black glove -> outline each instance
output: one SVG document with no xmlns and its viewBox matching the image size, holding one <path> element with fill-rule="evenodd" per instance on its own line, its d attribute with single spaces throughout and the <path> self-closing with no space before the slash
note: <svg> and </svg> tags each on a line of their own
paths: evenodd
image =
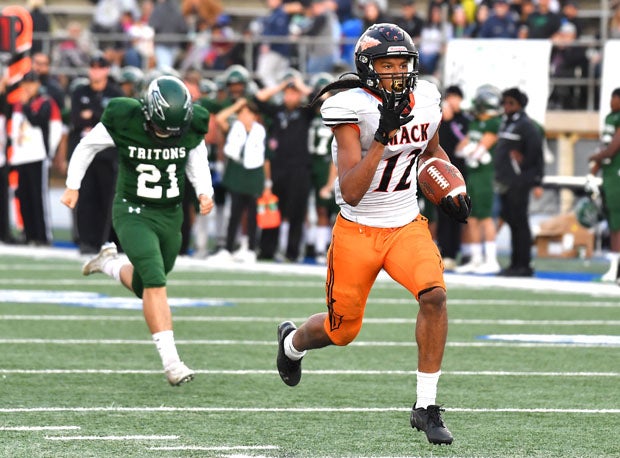
<svg viewBox="0 0 620 458">
<path fill-rule="evenodd" d="M 467 218 L 471 211 L 471 199 L 469 195 L 463 195 L 461 194 L 457 196 L 458 201 L 458 205 L 451 196 L 447 196 L 441 199 L 439 206 L 447 215 L 456 221 L 462 223 L 467 223 Z"/>
<path fill-rule="evenodd" d="M 378 106 L 381 116 L 380 115 L 379 125 L 373 139 L 386 146 L 390 139 L 389 135 L 394 130 L 398 129 L 413 119 L 413 114 L 402 118 L 402 114 L 409 104 L 409 92 L 408 88 L 403 94 L 401 100 L 396 107 L 395 102 L 396 97 L 394 92 L 388 92 L 383 89 L 381 90 L 382 104 Z"/>
</svg>

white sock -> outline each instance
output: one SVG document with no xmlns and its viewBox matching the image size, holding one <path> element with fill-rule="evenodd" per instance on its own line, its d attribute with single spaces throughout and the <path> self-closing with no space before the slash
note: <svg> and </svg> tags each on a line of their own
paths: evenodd
<svg viewBox="0 0 620 458">
<path fill-rule="evenodd" d="M 330 230 L 329 226 L 317 226 L 316 231 L 315 250 L 317 254 L 325 254 L 328 246 L 330 242 Z"/>
<path fill-rule="evenodd" d="M 181 361 L 177 351 L 172 329 L 155 333 L 152 336 L 154 342 L 161 358 L 164 369 L 168 368 L 171 364 Z"/>
<path fill-rule="evenodd" d="M 208 215 L 196 215 L 196 219 L 193 227 L 195 243 L 196 250 L 199 252 L 206 252 L 208 247 L 208 223 L 209 225 Z"/>
<path fill-rule="evenodd" d="M 441 374 L 441 370 L 435 373 L 424 373 L 417 370 L 417 379 L 416 394 L 417 394 L 415 406 L 417 408 L 426 408 L 430 405 L 435 405 L 436 401 L 437 388 L 439 377 Z"/>
<path fill-rule="evenodd" d="M 307 350 L 301 352 L 296 349 L 293 345 L 292 341 L 293 337 L 297 330 L 294 330 L 285 337 L 283 346 L 284 346 L 285 355 L 292 360 L 298 360 L 302 358 L 307 352 Z"/>
<path fill-rule="evenodd" d="M 475 264 L 477 264 L 482 263 L 483 257 L 483 248 L 482 243 L 474 243 L 472 244 L 471 245 L 471 262 Z"/>
<path fill-rule="evenodd" d="M 485 241 L 484 243 L 485 261 L 488 263 L 497 263 L 497 245 L 495 241 Z"/>
<path fill-rule="evenodd" d="M 239 238 L 240 245 L 239 250 L 242 251 L 246 251 L 248 250 L 249 242 L 249 237 L 246 235 L 241 235 Z"/>
<path fill-rule="evenodd" d="M 120 274 L 121 268 L 125 265 L 130 263 L 122 257 L 118 258 L 114 258 L 109 260 L 102 265 L 102 272 L 107 275 L 113 278 L 117 281 L 120 281 Z"/>
<path fill-rule="evenodd" d="M 461 248 L 460 250 L 463 257 L 471 256 L 471 244 L 469 243 L 463 243 L 462 245 L 461 243 Z"/>
<path fill-rule="evenodd" d="M 287 250 L 289 230 L 289 221 L 282 221 L 279 230 L 279 243 L 278 245 L 280 253 L 285 254 Z"/>
</svg>

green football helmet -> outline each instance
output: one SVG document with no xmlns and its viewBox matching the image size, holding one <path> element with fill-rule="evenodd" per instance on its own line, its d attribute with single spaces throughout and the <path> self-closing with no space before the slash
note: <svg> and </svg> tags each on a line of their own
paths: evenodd
<svg viewBox="0 0 620 458">
<path fill-rule="evenodd" d="M 486 115 L 495 116 L 500 114 L 501 110 L 501 105 L 502 95 L 500 90 L 496 87 L 490 84 L 486 84 L 481 86 L 477 89 L 472 103 L 473 111 L 476 115 Z"/>
<path fill-rule="evenodd" d="M 219 90 L 217 83 L 210 79 L 204 78 L 199 81 L 199 89 L 202 95 L 210 99 L 215 99 Z"/>
<path fill-rule="evenodd" d="M 581 197 L 575 204 L 574 210 L 578 221 L 581 225 L 587 228 L 591 228 L 597 225 L 602 219 L 602 214 L 596 202 L 588 197 Z"/>
<path fill-rule="evenodd" d="M 132 83 L 138 85 L 143 81 L 145 77 L 144 72 L 140 68 L 133 66 L 125 66 L 120 69 L 120 73 L 119 82 L 121 84 L 128 83 Z"/>
<path fill-rule="evenodd" d="M 240 83 L 243 84 L 247 84 L 250 80 L 250 72 L 246 68 L 238 64 L 234 64 L 236 65 L 232 65 L 225 70 L 225 84 L 227 85 Z"/>
<path fill-rule="evenodd" d="M 160 76 L 152 81 L 147 88 L 143 102 L 143 111 L 147 122 L 146 123 L 147 130 L 153 132 L 156 136 L 161 138 L 181 136 L 188 127 L 191 121 L 193 113 L 193 105 L 191 96 L 189 90 L 181 80 L 173 76 Z"/>
<path fill-rule="evenodd" d="M 315 93 L 317 93 L 321 90 L 326 86 L 331 83 L 335 80 L 334 76 L 329 73 L 325 72 L 321 72 L 312 76 L 310 80 L 310 85 Z"/>
</svg>

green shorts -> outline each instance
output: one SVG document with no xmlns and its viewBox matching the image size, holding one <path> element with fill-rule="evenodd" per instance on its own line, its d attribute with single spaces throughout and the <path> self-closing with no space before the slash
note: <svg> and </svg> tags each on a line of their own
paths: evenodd
<svg viewBox="0 0 620 458">
<path fill-rule="evenodd" d="M 468 168 L 467 173 L 467 191 L 471 199 L 472 205 L 470 216 L 479 219 L 483 219 L 492 217 L 495 192 L 493 186 L 494 172 L 492 164 L 490 165 L 482 165 L 476 169 Z"/>
<path fill-rule="evenodd" d="M 130 261 L 134 267 L 132 286 L 134 293 L 141 298 L 144 288 L 161 287 L 166 285 L 167 274 L 172 270 L 181 246 L 182 238 L 180 229 L 183 219 L 183 213 L 181 205 L 165 208 L 153 207 L 132 203 L 122 199 L 115 199 L 113 209 L 113 225 L 123 249 Z"/>
</svg>

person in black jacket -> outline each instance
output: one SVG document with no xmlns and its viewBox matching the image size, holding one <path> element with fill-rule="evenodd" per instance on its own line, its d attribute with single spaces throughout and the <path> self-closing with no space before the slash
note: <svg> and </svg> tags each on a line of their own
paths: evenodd
<svg viewBox="0 0 620 458">
<path fill-rule="evenodd" d="M 515 87 L 506 90 L 501 94 L 504 113 L 498 136 L 494 157 L 495 173 L 495 184 L 500 197 L 500 216 L 508 225 L 511 231 L 511 264 L 498 275 L 507 276 L 533 276 L 534 272 L 531 266 L 531 233 L 528 217 L 530 190 L 541 185 L 544 172 L 542 133 L 536 124 L 524 111 L 528 101 L 528 96 Z"/>
<path fill-rule="evenodd" d="M 99 153 L 90 165 L 82 182 L 80 193 L 80 201 L 75 212 L 80 254 L 94 254 L 98 253 L 103 243 L 114 238 L 111 221 L 112 204 L 114 193 L 118 168 L 118 155 L 115 148 L 109 148 Z M 71 130 L 69 138 L 69 151 L 73 151 L 79 142 L 100 120 L 106 106 L 112 98 L 124 96 L 122 90 L 109 79 L 110 63 L 102 54 L 96 54 L 90 58 L 89 76 L 90 84 L 78 87 L 71 95 Z"/>
<path fill-rule="evenodd" d="M 273 184 L 272 191 L 279 199 L 279 206 L 282 216 L 282 225 L 277 229 L 266 229 L 261 234 L 261 244 L 259 257 L 263 259 L 282 258 L 293 263 L 300 258 L 301 245 L 311 186 L 311 157 L 308 144 L 309 129 L 315 114 L 314 108 L 303 104 L 304 98 L 311 93 L 312 89 L 306 86 L 300 77 L 294 76 L 282 80 L 280 84 L 262 89 L 255 95 L 254 100 L 260 111 L 272 120 L 268 134 L 268 147 L 273 153 L 270 161 Z M 279 104 L 273 103 L 269 100 L 281 92 L 283 101 Z M 276 253 L 279 244 L 280 253 Z"/>
</svg>

